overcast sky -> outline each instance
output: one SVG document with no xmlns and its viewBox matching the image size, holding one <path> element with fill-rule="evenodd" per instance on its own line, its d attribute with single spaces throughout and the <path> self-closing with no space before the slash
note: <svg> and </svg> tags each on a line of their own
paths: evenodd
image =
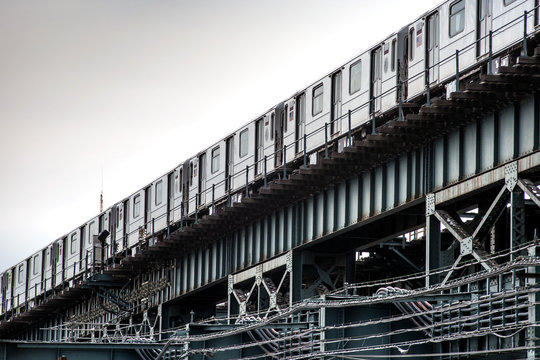
<svg viewBox="0 0 540 360">
<path fill-rule="evenodd" d="M 299 90 L 308 85 L 438 4 L 438 0 L 393 0 L 375 1 L 353 0 L 250 1 L 246 0 L 186 1 L 180 0 L 0 0 L 0 200 L 0 271 L 12 266 L 98 214 L 103 171 L 104 206 L 109 206 L 119 201 Z"/>
</svg>

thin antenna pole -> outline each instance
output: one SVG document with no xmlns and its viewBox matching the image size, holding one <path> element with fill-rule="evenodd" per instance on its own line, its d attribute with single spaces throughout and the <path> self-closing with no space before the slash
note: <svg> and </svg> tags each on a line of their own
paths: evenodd
<svg viewBox="0 0 540 360">
<path fill-rule="evenodd" d="M 101 186 L 100 201 L 100 205 L 99 212 L 102 213 L 103 211 L 103 164 L 101 167 Z"/>
</svg>

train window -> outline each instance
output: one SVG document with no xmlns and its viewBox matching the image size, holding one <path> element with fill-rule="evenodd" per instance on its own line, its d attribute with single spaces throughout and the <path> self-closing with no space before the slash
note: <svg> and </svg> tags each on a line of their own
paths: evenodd
<svg viewBox="0 0 540 360">
<path fill-rule="evenodd" d="M 24 277 L 24 269 L 23 265 L 20 265 L 18 269 L 18 276 L 17 280 L 19 284 L 23 283 Z"/>
<path fill-rule="evenodd" d="M 135 218 L 139 217 L 140 213 L 140 204 L 141 200 L 140 198 L 140 194 L 134 197 L 133 210 L 133 218 Z"/>
<path fill-rule="evenodd" d="M 244 129 L 240 134 L 239 147 L 239 157 L 244 157 L 248 152 L 248 129 Z"/>
<path fill-rule="evenodd" d="M 39 254 L 36 254 L 33 259 L 33 275 L 37 275 L 38 274 L 39 260 Z"/>
<path fill-rule="evenodd" d="M 94 233 L 95 223 L 93 222 L 92 221 L 89 225 L 89 235 L 88 242 L 90 246 L 92 243 Z"/>
<path fill-rule="evenodd" d="M 503 1 L 505 6 L 507 6 L 515 2 L 517 0 L 505 0 Z"/>
<path fill-rule="evenodd" d="M 220 170 L 220 147 L 218 146 L 212 150 L 211 157 L 211 173 L 213 174 Z"/>
<path fill-rule="evenodd" d="M 415 38 L 414 27 L 412 27 L 409 31 L 408 41 L 408 45 L 409 59 L 412 61 L 414 58 L 414 50 Z"/>
<path fill-rule="evenodd" d="M 76 253 L 77 247 L 77 236 L 76 234 L 72 234 L 71 237 L 70 248 L 70 252 L 72 255 Z"/>
<path fill-rule="evenodd" d="M 82 226 L 80 229 L 81 239 L 80 243 L 81 245 L 81 249 L 84 248 L 85 244 L 85 238 L 86 226 Z"/>
<path fill-rule="evenodd" d="M 188 187 L 191 187 L 193 183 L 194 171 L 194 167 L 193 162 L 190 162 L 189 174 L 189 178 Z"/>
<path fill-rule="evenodd" d="M 396 59 L 396 39 L 393 39 L 391 45 L 391 71 L 395 71 Z"/>
<path fill-rule="evenodd" d="M 286 132 L 287 132 L 288 124 L 287 126 L 288 121 L 287 119 L 288 109 L 288 105 L 285 105 L 285 108 L 282 116 L 283 126 L 283 131 Z"/>
<path fill-rule="evenodd" d="M 270 139 L 273 140 L 274 136 L 275 115 L 274 112 L 271 115 L 271 122 L 270 120 L 271 124 L 269 125 L 271 125 L 270 134 Z"/>
<path fill-rule="evenodd" d="M 161 180 L 157 182 L 155 186 L 155 204 L 156 206 L 161 204 L 162 202 L 162 195 L 163 181 Z"/>
<path fill-rule="evenodd" d="M 323 108 L 323 84 L 318 84 L 313 90 L 312 114 L 312 115 L 316 115 L 322 112 Z"/>
<path fill-rule="evenodd" d="M 288 116 L 288 118 L 286 122 L 293 122 L 295 118 L 294 119 L 295 109 L 294 103 L 292 103 L 289 109 Z M 287 129 L 288 124 L 284 127 Z"/>
<path fill-rule="evenodd" d="M 359 60 L 354 63 L 350 65 L 349 72 L 349 91 L 350 95 L 355 93 L 361 89 L 361 60 Z"/>
<path fill-rule="evenodd" d="M 183 188 L 183 169 L 180 169 L 179 176 L 179 182 L 178 191 L 181 192 L 182 192 Z"/>
<path fill-rule="evenodd" d="M 449 34 L 451 38 L 464 30 L 465 12 L 465 0 L 461 0 L 451 5 L 450 4 L 449 21 Z"/>
</svg>

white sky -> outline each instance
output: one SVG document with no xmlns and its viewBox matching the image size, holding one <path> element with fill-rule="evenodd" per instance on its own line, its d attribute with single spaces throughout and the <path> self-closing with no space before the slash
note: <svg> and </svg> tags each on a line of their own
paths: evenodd
<svg viewBox="0 0 540 360">
<path fill-rule="evenodd" d="M 393 0 L 375 1 L 353 0 L 244 1 L 240 0 L 188 1 L 178 0 L 0 0 L 0 250 L 0 271 L 12 266 L 98 214 L 103 167 L 105 208 L 114 204 L 299 90 L 308 85 L 438 4 L 439 0 Z"/>
</svg>

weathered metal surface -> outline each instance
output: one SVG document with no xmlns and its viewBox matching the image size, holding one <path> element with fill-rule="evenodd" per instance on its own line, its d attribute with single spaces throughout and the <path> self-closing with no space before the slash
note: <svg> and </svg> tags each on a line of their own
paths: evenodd
<svg viewBox="0 0 540 360">
<path fill-rule="evenodd" d="M 450 187 L 435 192 L 435 200 L 437 204 L 446 202 L 453 199 L 492 185 L 505 179 L 505 168 L 503 164 L 491 170 L 485 172 L 477 176 L 470 178 Z M 540 166 L 540 152 L 535 152 L 518 159 L 518 170 L 520 173 Z"/>
</svg>

